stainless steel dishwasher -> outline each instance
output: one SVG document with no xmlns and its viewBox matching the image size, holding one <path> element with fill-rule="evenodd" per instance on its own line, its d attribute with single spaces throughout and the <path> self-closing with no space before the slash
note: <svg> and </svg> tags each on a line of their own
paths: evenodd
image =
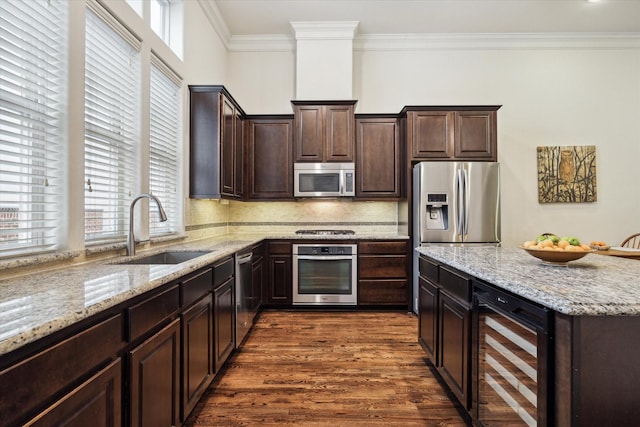
<svg viewBox="0 0 640 427">
<path fill-rule="evenodd" d="M 236 265 L 236 300 L 235 304 L 236 310 L 236 329 L 235 327 L 236 337 L 235 344 L 237 349 L 241 344 L 245 337 L 252 326 L 255 314 L 252 308 L 252 302 L 253 298 L 252 291 L 252 266 L 251 262 L 253 254 L 250 250 L 249 252 L 236 253 L 235 257 Z"/>
</svg>

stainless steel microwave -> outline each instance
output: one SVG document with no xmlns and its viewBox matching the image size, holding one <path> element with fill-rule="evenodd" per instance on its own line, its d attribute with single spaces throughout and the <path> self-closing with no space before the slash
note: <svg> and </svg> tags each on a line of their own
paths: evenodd
<svg viewBox="0 0 640 427">
<path fill-rule="evenodd" d="M 294 163 L 294 197 L 351 197 L 355 196 L 355 163 Z"/>
</svg>

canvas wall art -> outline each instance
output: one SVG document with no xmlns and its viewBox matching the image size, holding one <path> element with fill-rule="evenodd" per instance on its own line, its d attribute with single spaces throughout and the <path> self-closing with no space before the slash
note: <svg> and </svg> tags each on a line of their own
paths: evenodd
<svg viewBox="0 0 640 427">
<path fill-rule="evenodd" d="M 596 171 L 596 146 L 589 145 L 587 146 L 545 146 L 537 147 L 538 187 L 538 193 L 539 203 L 574 203 L 595 202 L 597 198 Z"/>
</svg>

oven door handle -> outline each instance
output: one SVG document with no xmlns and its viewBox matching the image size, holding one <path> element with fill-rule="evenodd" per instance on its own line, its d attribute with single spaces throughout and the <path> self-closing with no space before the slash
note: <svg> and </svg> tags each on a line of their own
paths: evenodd
<svg viewBox="0 0 640 427">
<path fill-rule="evenodd" d="M 344 256 L 334 256 L 330 255 L 328 256 L 320 256 L 312 255 L 308 256 L 304 255 L 294 255 L 294 258 L 298 260 L 310 260 L 317 261 L 340 260 L 350 260 L 354 259 L 354 256 L 350 255 Z"/>
</svg>

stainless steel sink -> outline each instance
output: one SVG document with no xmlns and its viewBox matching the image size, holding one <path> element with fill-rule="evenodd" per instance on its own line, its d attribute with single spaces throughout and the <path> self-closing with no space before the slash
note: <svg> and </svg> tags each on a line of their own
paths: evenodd
<svg viewBox="0 0 640 427">
<path fill-rule="evenodd" d="M 179 264 L 210 253 L 213 251 L 167 251 L 129 260 L 118 262 L 115 264 L 143 264 L 141 265 L 150 264 Z"/>
</svg>

